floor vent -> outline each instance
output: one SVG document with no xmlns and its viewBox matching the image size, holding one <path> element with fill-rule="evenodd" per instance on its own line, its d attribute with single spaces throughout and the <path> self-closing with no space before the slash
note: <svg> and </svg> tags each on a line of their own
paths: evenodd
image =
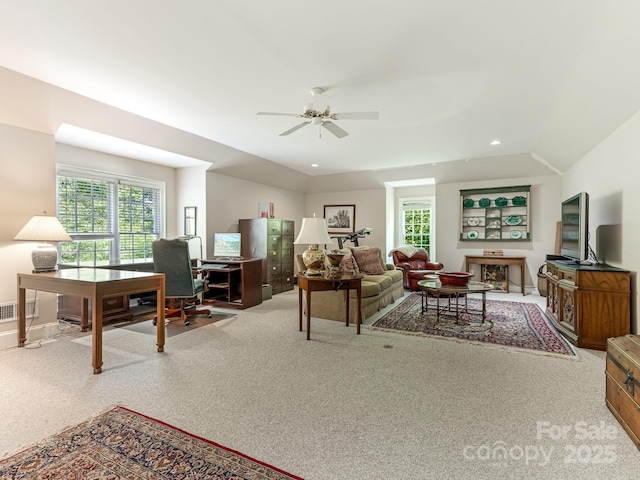
<svg viewBox="0 0 640 480">
<path fill-rule="evenodd" d="M 17 302 L 9 302 L 5 303 L 0 303 L 0 323 L 3 323 L 17 320 L 18 316 L 18 306 Z M 26 300 L 26 317 L 30 318 L 39 317 L 39 312 L 38 303 L 36 299 Z"/>
</svg>

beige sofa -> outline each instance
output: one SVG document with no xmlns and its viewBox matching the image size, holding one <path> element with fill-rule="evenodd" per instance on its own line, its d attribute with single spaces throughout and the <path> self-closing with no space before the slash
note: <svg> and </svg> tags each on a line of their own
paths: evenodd
<svg viewBox="0 0 640 480">
<path fill-rule="evenodd" d="M 339 250 L 348 254 L 342 262 L 342 267 L 348 270 L 354 269 L 365 276 L 362 281 L 361 306 L 363 321 L 384 307 L 394 302 L 404 295 L 402 271 L 396 269 L 394 265 L 385 263 L 379 248 L 371 249 L 365 246 L 346 248 Z M 345 322 L 345 314 L 344 291 L 322 291 L 311 293 L 311 316 Z M 371 253 L 377 249 L 381 270 L 373 274 L 360 271 L 357 262 L 357 258 L 353 256 L 354 250 L 367 251 Z M 350 320 L 355 322 L 357 305 L 355 290 L 349 290 L 350 296 L 354 300 L 350 302 Z M 298 271 L 304 271 L 305 267 L 302 259 L 302 255 L 298 254 L 296 260 Z M 361 257 L 361 252 L 355 253 Z"/>
</svg>

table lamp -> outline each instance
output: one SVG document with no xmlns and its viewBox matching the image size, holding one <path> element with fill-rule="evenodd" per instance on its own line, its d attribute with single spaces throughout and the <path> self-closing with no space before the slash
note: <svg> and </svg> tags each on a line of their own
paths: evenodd
<svg viewBox="0 0 640 480">
<path fill-rule="evenodd" d="M 319 245 L 333 243 L 328 234 L 326 222 L 324 218 L 303 218 L 301 229 L 293 244 L 309 244 L 309 248 L 303 252 L 302 257 L 306 268 L 305 275 L 320 275 L 325 258 L 325 254 L 324 250 L 319 249 Z"/>
<path fill-rule="evenodd" d="M 70 241 L 72 240 L 58 220 L 55 216 L 47 216 L 45 211 L 44 214 L 33 216 L 14 238 L 14 240 L 45 242 L 32 251 L 33 272 L 36 273 L 55 271 L 57 267 L 58 253 L 56 247 L 46 242 Z"/>
</svg>

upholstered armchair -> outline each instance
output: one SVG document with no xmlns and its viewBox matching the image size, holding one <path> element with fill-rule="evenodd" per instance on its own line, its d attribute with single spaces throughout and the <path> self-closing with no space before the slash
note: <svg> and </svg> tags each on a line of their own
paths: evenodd
<svg viewBox="0 0 640 480">
<path fill-rule="evenodd" d="M 444 264 L 431 262 L 428 254 L 426 250 L 422 248 L 410 247 L 400 247 L 389 252 L 395 266 L 403 271 L 403 285 L 405 289 L 414 290 L 419 290 L 418 281 L 423 280 L 425 275 L 434 271 L 440 270 L 444 268 Z"/>
</svg>

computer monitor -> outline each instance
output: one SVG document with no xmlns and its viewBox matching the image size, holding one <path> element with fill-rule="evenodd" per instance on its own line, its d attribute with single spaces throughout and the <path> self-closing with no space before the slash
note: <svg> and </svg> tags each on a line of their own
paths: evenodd
<svg viewBox="0 0 640 480">
<path fill-rule="evenodd" d="M 242 259 L 241 252 L 241 233 L 214 233 L 214 244 L 213 255 L 218 259 L 228 259 L 232 260 L 237 259 Z"/>
</svg>

